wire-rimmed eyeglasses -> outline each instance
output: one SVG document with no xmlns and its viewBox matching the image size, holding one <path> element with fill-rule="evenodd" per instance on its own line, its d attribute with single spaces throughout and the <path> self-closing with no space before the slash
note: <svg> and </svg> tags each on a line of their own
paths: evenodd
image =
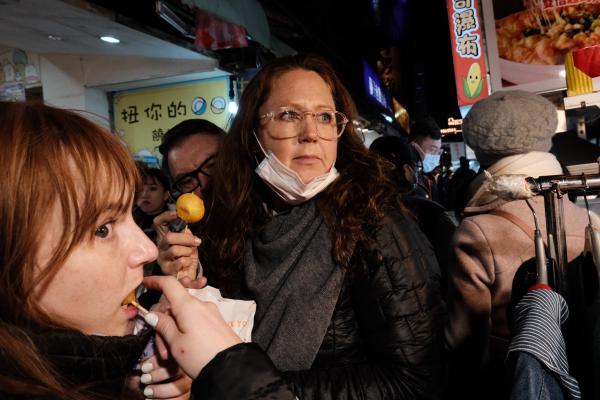
<svg viewBox="0 0 600 400">
<path fill-rule="evenodd" d="M 310 115 L 315 122 L 318 137 L 325 140 L 334 140 L 338 138 L 342 135 L 349 120 L 343 113 L 333 110 L 307 111 L 300 111 L 290 107 L 283 107 L 277 110 L 268 112 L 259 116 L 259 119 L 264 125 L 270 121 L 277 125 L 277 129 L 269 130 L 268 134 L 276 139 L 283 139 L 294 138 L 298 136 L 303 128 L 306 121 L 306 116 Z"/>
</svg>

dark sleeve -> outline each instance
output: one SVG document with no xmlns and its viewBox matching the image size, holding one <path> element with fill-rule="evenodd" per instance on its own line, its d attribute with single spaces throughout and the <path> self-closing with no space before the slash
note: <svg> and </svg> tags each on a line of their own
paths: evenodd
<svg viewBox="0 0 600 400">
<path fill-rule="evenodd" d="M 415 222 L 401 215 L 397 214 L 385 218 L 377 235 L 376 246 L 361 257 L 365 274 L 354 278 L 351 295 L 357 323 L 368 358 L 362 362 L 324 369 L 317 369 L 286 374 L 287 378 L 297 385 L 318 393 L 318 399 L 430 399 L 439 398 L 442 390 L 442 374 L 444 306 L 440 298 L 439 269 L 430 244 L 420 231 Z"/>
<path fill-rule="evenodd" d="M 242 343 L 227 349 L 217 354 L 213 360 L 204 367 L 193 383 L 192 390 L 194 398 L 205 400 L 237 400 L 241 399 L 256 400 L 268 399 L 273 400 L 292 400 L 296 398 L 279 373 L 267 355 L 262 351 L 258 345 L 251 343 Z"/>
</svg>

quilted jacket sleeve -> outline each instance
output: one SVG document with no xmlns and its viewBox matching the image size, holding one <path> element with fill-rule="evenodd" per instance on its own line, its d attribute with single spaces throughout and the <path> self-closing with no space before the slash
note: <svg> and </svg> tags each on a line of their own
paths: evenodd
<svg viewBox="0 0 600 400">
<path fill-rule="evenodd" d="M 269 358 L 255 343 L 242 343 L 225 350 L 218 354 L 202 371 L 193 383 L 192 392 L 195 399 L 210 400 L 237 400 L 241 399 L 252 400 L 294 400 L 296 397 L 285 382 Z"/>
<path fill-rule="evenodd" d="M 442 387 L 443 318 L 443 305 L 440 294 L 438 265 L 430 245 L 413 220 L 396 213 L 384 219 L 376 235 L 375 246 L 355 255 L 359 264 L 353 273 L 362 272 L 354 275 L 351 290 L 352 303 L 360 336 L 367 355 L 363 362 L 353 362 L 346 365 L 300 372 L 292 376 L 293 380 L 314 388 L 313 393 L 299 393 L 300 398 L 339 399 L 423 399 L 439 398 Z"/>
</svg>

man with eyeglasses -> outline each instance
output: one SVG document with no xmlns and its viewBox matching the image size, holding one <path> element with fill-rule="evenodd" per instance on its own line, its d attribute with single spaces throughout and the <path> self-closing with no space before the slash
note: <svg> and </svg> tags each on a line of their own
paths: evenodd
<svg viewBox="0 0 600 400">
<path fill-rule="evenodd" d="M 180 194 L 193 192 L 201 197 L 208 184 L 215 156 L 217 152 L 220 136 L 226 134 L 222 129 L 209 121 L 201 119 L 190 119 L 182 122 L 167 131 L 158 150 L 163 156 L 162 169 L 171 178 L 172 188 Z"/>
<path fill-rule="evenodd" d="M 201 119 L 190 119 L 182 122 L 167 131 L 158 150 L 163 156 L 162 168 L 170 179 L 173 193 L 177 195 L 193 192 L 201 197 L 206 194 L 206 190 L 210 183 L 212 170 L 220 139 L 225 131 L 209 121 Z M 201 240 L 190 231 L 178 232 L 169 232 L 168 223 L 176 218 L 175 211 L 168 211 L 155 218 L 154 222 L 157 233 L 157 242 L 159 250 L 159 255 L 157 261 L 163 274 L 182 276 L 181 271 L 192 279 L 196 278 L 196 272 L 198 268 L 198 247 Z"/>
</svg>

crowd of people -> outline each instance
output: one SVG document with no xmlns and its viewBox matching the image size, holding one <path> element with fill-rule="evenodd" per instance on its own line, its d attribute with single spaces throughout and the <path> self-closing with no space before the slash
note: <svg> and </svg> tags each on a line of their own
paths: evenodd
<svg viewBox="0 0 600 400">
<path fill-rule="evenodd" d="M 167 132 L 159 149 L 163 157 L 161 169 L 136 164 L 117 137 L 75 113 L 40 104 L 0 103 L 0 219 L 0 286 L 5 297 L 0 310 L 0 399 L 96 399 L 111 398 L 212 399 L 411 399 L 510 398 L 511 369 L 505 365 L 511 333 L 508 317 L 512 281 L 522 264 L 535 256 L 534 242 L 527 232 L 535 228 L 526 200 L 507 201 L 492 193 L 485 175 L 472 170 L 464 156 L 455 172 L 445 160 L 439 127 L 431 117 L 417 120 L 408 139 L 385 135 L 366 148 L 354 123 L 359 113 L 350 95 L 326 60 L 310 54 L 279 58 L 263 66 L 244 89 L 237 114 L 228 133 L 205 119 L 186 120 Z M 533 177 L 563 173 L 561 166 L 549 150 L 557 122 L 554 106 L 539 95 L 509 90 L 478 101 L 464 120 L 463 135 L 484 170 L 493 176 L 518 173 Z M 224 297 L 256 302 L 251 343 L 242 343 L 213 304 L 196 299 L 186 291 L 208 285 L 219 288 Z M 167 206 L 176 196 L 192 192 L 204 198 L 206 217 L 181 232 L 171 232 L 168 224 L 178 216 Z M 587 212 L 566 201 L 569 261 L 583 252 Z M 148 310 L 140 311 L 126 298 L 141 285 L 152 295 L 143 301 Z M 531 199 L 538 216 L 543 214 L 543 200 Z"/>
</svg>

